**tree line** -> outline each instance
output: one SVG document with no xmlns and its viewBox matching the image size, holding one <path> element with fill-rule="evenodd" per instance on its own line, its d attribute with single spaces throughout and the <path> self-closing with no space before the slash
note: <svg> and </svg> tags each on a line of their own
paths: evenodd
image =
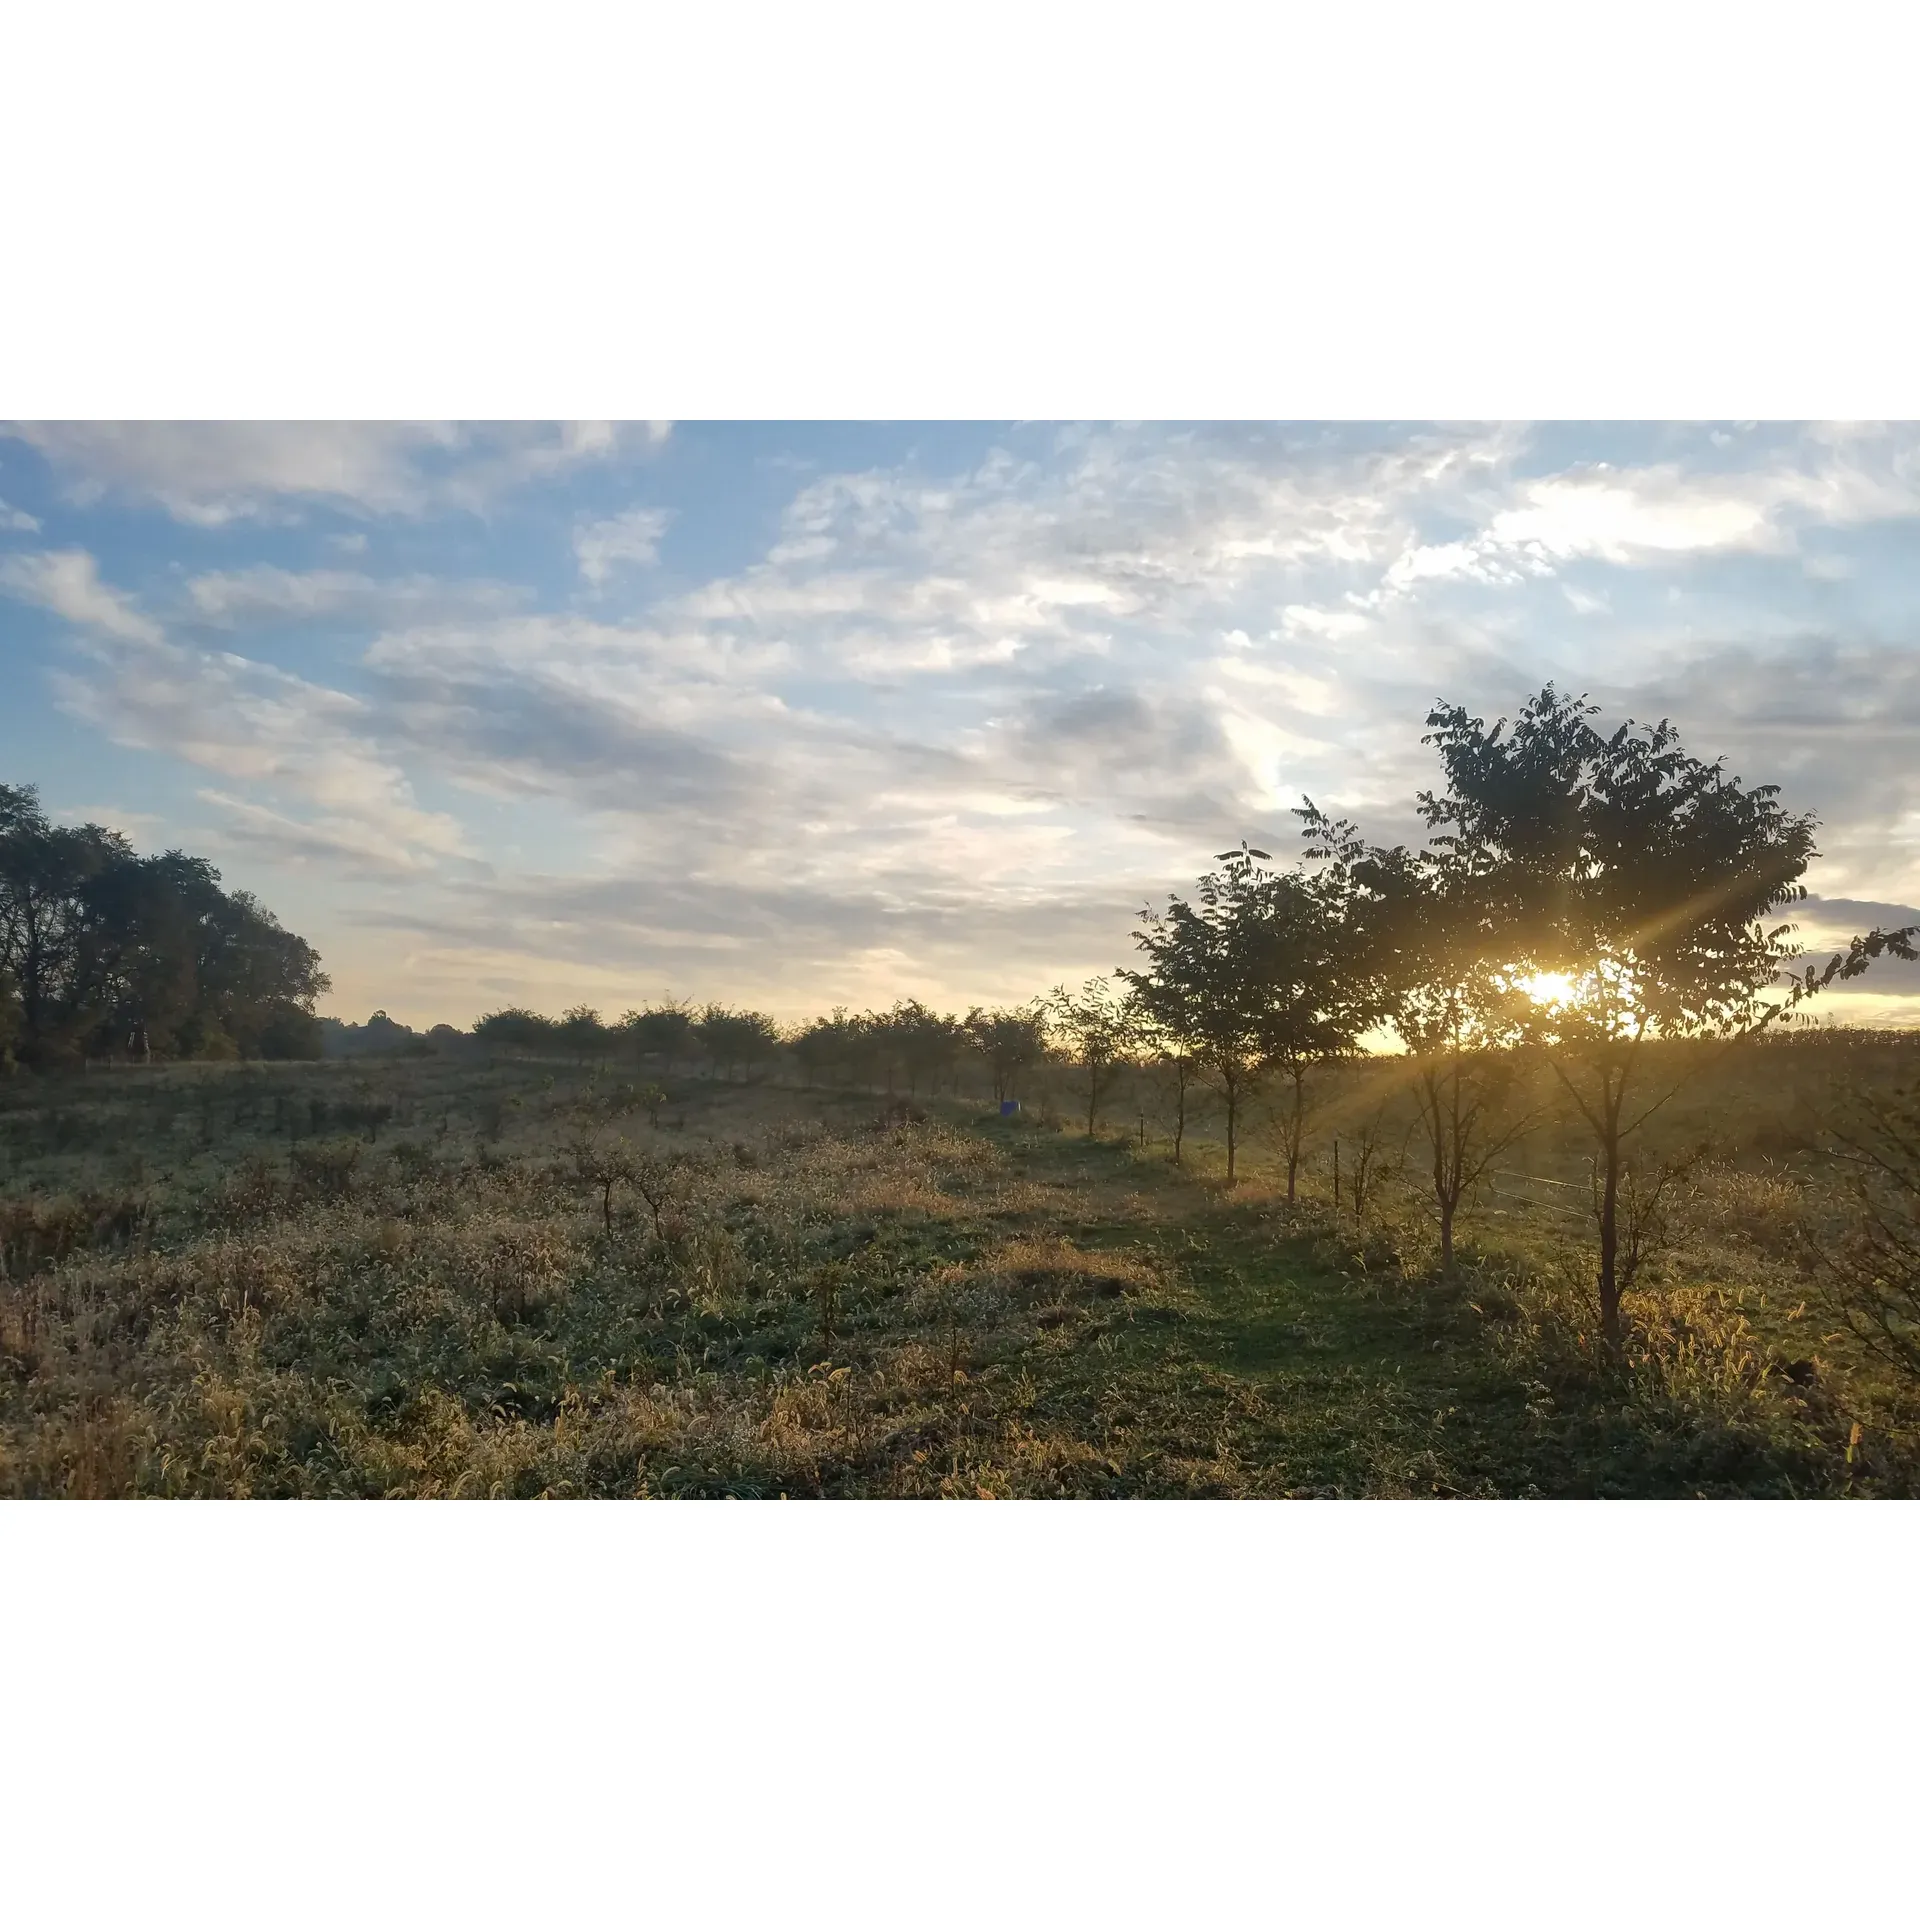
<svg viewBox="0 0 1920 1920">
<path fill-rule="evenodd" d="M 177 850 L 139 857 L 122 834 L 94 824 L 60 827 L 48 820 L 34 788 L 0 785 L 0 1061 L 44 1069 L 99 1058 L 144 1060 L 318 1058 L 322 1048 L 313 1004 L 329 987 L 314 948 L 280 924 L 249 892 L 225 892 L 213 865 Z"/>
<path fill-rule="evenodd" d="M 592 1006 L 575 1006 L 554 1019 L 522 1007 L 502 1009 L 478 1019 L 472 1033 L 482 1042 L 522 1052 L 563 1054 L 581 1063 L 626 1059 L 673 1073 L 700 1072 L 729 1080 L 752 1080 L 785 1065 L 814 1085 L 840 1089 L 869 1088 L 909 1097 L 959 1092 L 968 1069 L 976 1070 L 998 1100 L 1017 1098 L 1030 1068 L 1058 1059 L 1045 1005 L 971 1010 L 963 1017 L 938 1012 L 909 998 L 882 1012 L 851 1013 L 843 1006 L 810 1022 L 788 1028 L 766 1013 L 714 1003 L 699 1006 L 671 1000 L 632 1011 L 609 1023 Z"/>
</svg>

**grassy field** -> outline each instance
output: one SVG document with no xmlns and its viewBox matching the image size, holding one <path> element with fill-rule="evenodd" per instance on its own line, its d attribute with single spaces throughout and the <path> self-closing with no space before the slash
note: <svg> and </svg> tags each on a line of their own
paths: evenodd
<svg viewBox="0 0 1920 1920">
<path fill-rule="evenodd" d="M 1793 1233 L 1829 1204 L 1809 1145 L 1836 1072 L 1897 1074 L 1905 1063 L 1783 1050 L 1673 1117 L 1676 1129 L 1714 1124 L 1717 1151 L 1692 1172 L 1617 1358 L 1598 1348 L 1577 1135 L 1543 1128 L 1465 1217 L 1457 1275 L 1435 1275 L 1433 1228 L 1383 1066 L 1332 1083 L 1298 1205 L 1286 1205 L 1260 1128 L 1239 1184 L 1222 1185 L 1217 1120 L 1203 1117 L 1170 1165 L 1160 1090 L 1144 1079 L 1117 1088 L 1099 1138 L 1068 1122 L 1074 1092 L 1063 1080 L 1008 1120 L 979 1103 L 673 1079 L 659 1125 L 608 1100 L 612 1082 L 562 1062 L 403 1059 L 288 1067 L 183 1067 L 4 1084 L 0 1099 L 0 1490 L 12 1495 L 745 1496 L 1909 1495 L 1920 1483 L 1920 1425 L 1908 1390 L 1855 1345 L 1799 1270 Z M 1358 1218 L 1351 1205 L 1353 1130 L 1379 1110 L 1382 1177 Z M 1343 1205 L 1332 1204 L 1331 1135 L 1347 1130 Z"/>
</svg>

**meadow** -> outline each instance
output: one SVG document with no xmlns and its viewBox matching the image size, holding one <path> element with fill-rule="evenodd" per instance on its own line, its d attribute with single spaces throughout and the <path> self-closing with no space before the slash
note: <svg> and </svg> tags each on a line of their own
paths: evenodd
<svg viewBox="0 0 1920 1920">
<path fill-rule="evenodd" d="M 339 1061 L 180 1064 L 0 1080 L 0 1492 L 13 1496 L 1905 1496 L 1920 1487 L 1920 1404 L 1907 1377 L 1849 1329 L 1807 1251 L 1843 1240 L 1850 1216 L 1826 1131 L 1851 1090 L 1911 1082 L 1920 1052 L 1894 1039 L 1835 1035 L 1749 1047 L 1662 1113 L 1678 1174 L 1645 1216 L 1622 1346 L 1596 1337 L 1589 1179 L 1574 1116 L 1546 1109 L 1462 1208 L 1453 1273 L 1439 1268 L 1431 1194 L 1400 1064 L 1371 1058 L 1328 1068 L 1316 1083 L 1295 1199 L 1287 1201 L 1275 1104 L 1256 1109 L 1234 1183 L 1226 1183 L 1218 1112 L 1197 1094 L 1175 1165 L 1168 1081 L 1140 1066 L 1113 1077 L 1091 1135 L 1072 1068 L 1037 1068 L 1012 1117 L 970 1085 L 934 1098 L 807 1086 L 789 1066 L 750 1080 L 679 1071 L 650 1106 L 608 1067 L 472 1047 Z"/>
</svg>

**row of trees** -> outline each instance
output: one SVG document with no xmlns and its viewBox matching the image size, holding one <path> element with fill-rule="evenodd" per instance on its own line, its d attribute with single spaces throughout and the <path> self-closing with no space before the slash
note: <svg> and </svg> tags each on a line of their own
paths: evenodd
<svg viewBox="0 0 1920 1920">
<path fill-rule="evenodd" d="M 1373 845 L 1351 823 L 1302 807 L 1303 859 L 1285 871 L 1244 842 L 1198 884 L 1195 898 L 1145 913 L 1140 967 L 1123 972 L 1141 1028 L 1165 1058 L 1191 1063 L 1218 1086 L 1226 1111 L 1231 1178 L 1239 1112 L 1251 1087 L 1276 1078 L 1286 1091 L 1281 1125 L 1291 1195 L 1306 1123 L 1308 1077 L 1383 1029 L 1402 1049 L 1429 1156 L 1443 1267 L 1452 1268 L 1454 1220 L 1464 1198 L 1543 1110 L 1514 1097 L 1544 1070 L 1586 1125 L 1593 1147 L 1600 1320 L 1609 1341 L 1619 1337 L 1624 1225 L 1631 1243 L 1634 1192 L 1657 1192 L 1671 1169 L 1641 1152 L 1648 1126 L 1685 1083 L 1731 1048 L 1797 1016 L 1809 998 L 1885 954 L 1914 960 L 1920 927 L 1874 930 L 1819 967 L 1792 968 L 1802 955 L 1780 913 L 1805 897 L 1816 819 L 1783 808 L 1774 785 L 1753 786 L 1684 750 L 1671 723 L 1599 730 L 1594 706 L 1546 688 L 1509 721 L 1490 724 L 1451 704 L 1432 709 L 1424 742 L 1438 749 L 1444 783 L 1417 796 L 1427 838 L 1419 847 Z"/>
<path fill-rule="evenodd" d="M 215 867 L 177 850 L 141 858 L 120 833 L 92 824 L 62 828 L 49 821 L 33 788 L 0 785 L 0 1056 L 31 1066 L 51 1066 L 91 1058 L 317 1058 L 321 1047 L 313 1003 L 329 987 L 316 952 L 245 892 L 224 892 Z"/>
<path fill-rule="evenodd" d="M 1188 897 L 1143 911 L 1135 966 L 1023 1007 L 944 1016 L 911 999 L 882 1014 L 835 1012 L 787 1035 L 763 1014 L 666 1004 L 607 1027 L 586 1007 L 550 1023 L 517 1009 L 481 1021 L 483 1038 L 571 1047 L 584 1056 L 626 1044 L 671 1066 L 702 1056 L 726 1074 L 767 1069 L 784 1048 L 808 1079 L 918 1091 L 956 1087 L 964 1064 L 985 1072 L 997 1100 L 1017 1096 L 1027 1075 L 1050 1060 L 1074 1065 L 1089 1133 L 1116 1075 L 1131 1062 L 1156 1062 L 1172 1090 L 1174 1157 L 1180 1157 L 1193 1090 L 1209 1089 L 1224 1116 L 1228 1181 L 1235 1179 L 1250 1103 L 1262 1095 L 1294 1199 L 1322 1071 L 1385 1038 L 1416 1109 L 1445 1270 L 1453 1268 L 1456 1217 L 1467 1198 L 1547 1109 L 1543 1086 L 1569 1104 L 1592 1141 L 1600 1322 L 1616 1338 L 1644 1197 L 1664 1191 L 1674 1167 L 1648 1146 L 1650 1125 L 1683 1085 L 1726 1051 L 1797 1019 L 1812 996 L 1886 955 L 1913 960 L 1919 927 L 1874 930 L 1819 967 L 1806 966 L 1783 913 L 1803 898 L 1817 821 L 1684 749 L 1672 725 L 1596 727 L 1597 708 L 1547 687 L 1511 720 L 1489 724 L 1456 705 L 1437 704 L 1427 722 L 1443 778 L 1415 802 L 1426 833 L 1420 845 L 1380 845 L 1308 802 L 1300 811 L 1301 857 L 1286 866 L 1247 842 L 1219 856 Z"/>
<path fill-rule="evenodd" d="M 700 1071 L 725 1079 L 759 1078 L 784 1062 L 812 1084 L 838 1088 L 866 1087 L 917 1095 L 961 1091 L 963 1075 L 972 1073 L 991 1086 L 994 1099 L 1017 1098 L 1030 1069 L 1056 1057 L 1045 1006 L 972 1010 L 963 1018 L 936 1012 L 913 998 L 882 1012 L 851 1013 L 845 1008 L 789 1030 L 765 1013 L 712 1003 L 699 1007 L 669 1000 L 606 1022 L 594 1008 L 579 1005 L 554 1018 L 519 1007 L 492 1012 L 475 1023 L 474 1035 L 483 1042 L 524 1052 L 565 1054 L 581 1062 L 627 1059 L 672 1073 Z"/>
</svg>

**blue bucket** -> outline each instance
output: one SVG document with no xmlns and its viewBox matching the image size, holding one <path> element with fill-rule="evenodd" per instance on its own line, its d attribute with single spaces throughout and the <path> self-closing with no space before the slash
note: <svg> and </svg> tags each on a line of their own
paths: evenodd
<svg viewBox="0 0 1920 1920">
<path fill-rule="evenodd" d="M 1001 1101 L 999 1111 L 1002 1118 L 1014 1117 L 1019 1112 L 1020 1104 L 1018 1100 L 1007 1099 Z"/>
</svg>

